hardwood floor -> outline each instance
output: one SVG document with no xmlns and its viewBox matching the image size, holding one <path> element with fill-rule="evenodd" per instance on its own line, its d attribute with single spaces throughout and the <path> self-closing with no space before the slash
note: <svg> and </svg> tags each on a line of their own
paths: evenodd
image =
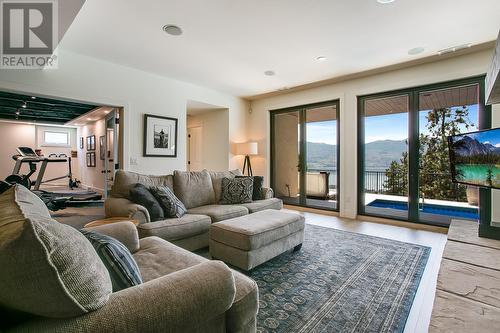
<svg viewBox="0 0 500 333">
<path fill-rule="evenodd" d="M 305 216 L 306 223 L 342 230 L 380 237 L 427 246 L 432 248 L 430 256 L 412 306 L 406 325 L 404 333 L 423 332 L 427 332 L 429 326 L 435 295 L 437 277 L 444 248 L 447 239 L 446 230 L 448 229 L 416 225 L 409 223 L 386 220 L 377 220 L 378 222 L 367 221 L 368 218 L 362 217 L 358 219 L 354 220 L 338 217 L 336 213 L 323 212 L 314 210 L 299 208 L 292 206 L 285 206 L 285 209 L 292 211 L 298 211 Z"/>
</svg>

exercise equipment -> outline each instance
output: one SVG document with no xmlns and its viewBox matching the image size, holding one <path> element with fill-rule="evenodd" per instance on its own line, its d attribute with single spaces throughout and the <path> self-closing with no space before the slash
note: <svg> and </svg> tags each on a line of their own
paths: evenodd
<svg viewBox="0 0 500 333">
<path fill-rule="evenodd" d="M 65 154 L 51 154 L 47 157 L 43 156 L 38 156 L 30 147 L 18 147 L 17 150 L 20 153 L 11 157 L 15 160 L 15 165 L 12 174 L 5 179 L 6 182 L 13 184 L 21 184 L 31 190 L 32 185 L 35 191 L 40 189 L 40 185 L 54 181 L 66 178 L 68 179 L 68 185 L 70 189 L 78 187 L 78 180 L 72 178 L 71 158 Z M 48 163 L 68 163 L 68 173 L 62 176 L 46 180 L 43 179 Z M 41 166 L 35 181 L 31 181 L 29 177 L 35 173 L 37 169 L 37 164 L 41 163 Z M 29 173 L 24 175 L 20 173 L 23 164 L 29 164 Z"/>
<path fill-rule="evenodd" d="M 102 195 L 92 191 L 74 191 L 74 189 L 79 187 L 80 181 L 73 178 L 71 166 L 71 158 L 65 154 L 51 154 L 47 157 L 43 156 L 38 156 L 30 147 L 18 147 L 17 150 L 19 154 L 12 156 L 15 162 L 13 173 L 5 178 L 5 182 L 0 182 L 0 188 L 3 192 L 9 187 L 18 184 L 24 186 L 40 197 L 50 210 L 54 211 L 68 207 L 76 207 L 99 206 L 103 204 Z M 68 163 L 68 171 L 65 175 L 45 180 L 43 179 L 48 163 Z M 68 186 L 71 192 L 60 192 L 41 190 L 40 185 L 66 178 L 68 179 Z M 28 164 L 30 171 L 26 174 L 21 174 L 21 168 L 23 164 Z M 37 165 L 41 163 L 37 177 L 35 181 L 31 181 L 30 178 L 37 170 Z"/>
</svg>

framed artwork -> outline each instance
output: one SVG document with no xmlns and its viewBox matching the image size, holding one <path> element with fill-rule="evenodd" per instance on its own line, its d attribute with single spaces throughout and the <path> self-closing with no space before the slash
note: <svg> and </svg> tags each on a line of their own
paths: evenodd
<svg viewBox="0 0 500 333">
<path fill-rule="evenodd" d="M 95 135 L 91 135 L 93 136 L 87 136 L 87 151 L 94 151 L 96 149 L 95 142 Z"/>
<path fill-rule="evenodd" d="M 143 156 L 148 157 L 177 157 L 177 132 L 178 120 L 175 118 L 164 117 L 148 114 L 144 114 L 144 127 L 143 150 Z"/>
<path fill-rule="evenodd" d="M 105 147 L 105 136 L 100 136 L 99 139 L 99 146 L 100 160 L 105 160 L 105 154 L 106 156 Z"/>
<path fill-rule="evenodd" d="M 96 153 L 94 152 L 87 152 L 86 155 L 86 161 L 87 167 L 96 167 Z"/>
<path fill-rule="evenodd" d="M 84 138 L 82 137 L 80 137 L 80 149 L 84 149 Z"/>
</svg>

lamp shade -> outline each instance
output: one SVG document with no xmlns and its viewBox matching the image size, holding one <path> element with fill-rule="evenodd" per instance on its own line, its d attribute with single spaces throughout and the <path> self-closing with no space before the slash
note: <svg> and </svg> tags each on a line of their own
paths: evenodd
<svg viewBox="0 0 500 333">
<path fill-rule="evenodd" d="M 236 146 L 236 155 L 257 155 L 258 153 L 258 143 L 256 142 L 248 142 L 244 143 L 237 143 Z"/>
</svg>

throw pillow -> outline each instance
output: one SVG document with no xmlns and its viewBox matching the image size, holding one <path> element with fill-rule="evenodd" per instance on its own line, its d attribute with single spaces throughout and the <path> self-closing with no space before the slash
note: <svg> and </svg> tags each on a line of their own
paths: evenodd
<svg viewBox="0 0 500 333">
<path fill-rule="evenodd" d="M 262 192 L 264 181 L 264 177 L 262 176 L 253 176 L 250 178 L 253 178 L 253 189 L 252 200 L 254 201 L 258 200 L 262 200 Z M 236 176 L 236 178 L 239 178 L 244 177 L 246 176 Z"/>
<path fill-rule="evenodd" d="M 175 218 L 179 218 L 183 216 L 187 211 L 186 207 L 184 205 L 175 195 L 170 188 L 162 186 L 164 187 L 151 187 L 150 190 L 160 204 L 163 210 L 165 217 Z"/>
<path fill-rule="evenodd" d="M 138 183 L 130 190 L 129 196 L 131 201 L 137 204 L 144 206 L 148 211 L 152 222 L 164 219 L 164 215 L 163 210 L 161 206 L 154 196 L 148 189 L 147 187 L 142 184 Z"/>
<path fill-rule="evenodd" d="M 89 240 L 108 271 L 112 282 L 113 292 L 114 292 L 143 283 L 138 266 L 129 250 L 120 242 L 114 238 L 89 230 L 81 229 L 81 233 Z"/>
<path fill-rule="evenodd" d="M 247 203 L 252 202 L 253 186 L 253 179 L 250 177 L 244 177 L 240 178 L 223 178 L 222 183 L 221 204 L 236 204 Z"/>
<path fill-rule="evenodd" d="M 233 178 L 236 176 L 242 176 L 242 174 L 241 170 L 237 169 L 233 170 L 227 171 L 209 171 L 215 195 L 215 202 L 217 205 L 220 201 L 221 197 L 222 179 L 225 178 Z"/>
<path fill-rule="evenodd" d="M 107 270 L 88 240 L 75 228 L 58 222 L 50 218 L 48 210 L 37 196 L 21 185 L 17 185 L 0 194 L 0 209 L 2 213 L 0 225 L 0 303 L 2 307 L 46 317 L 61 318 L 78 316 L 98 309 L 106 304 L 112 291 L 112 284 Z"/>
</svg>

